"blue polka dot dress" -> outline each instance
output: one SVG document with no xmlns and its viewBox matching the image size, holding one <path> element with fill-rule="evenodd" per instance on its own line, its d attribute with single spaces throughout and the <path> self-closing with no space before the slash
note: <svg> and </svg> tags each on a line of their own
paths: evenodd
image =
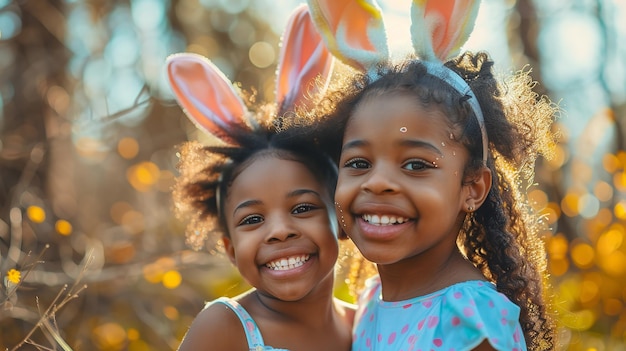
<svg viewBox="0 0 626 351">
<path fill-rule="evenodd" d="M 384 351 L 462 351 L 471 350 L 486 340 L 498 351 L 525 351 L 526 347 L 519 321 L 519 307 L 513 303 L 504 295 L 498 292 L 492 283 L 481 281 L 469 281 L 458 283 L 430 294 L 403 301 L 389 302 L 381 300 L 381 287 L 379 277 L 374 277 L 367 282 L 366 288 L 359 298 L 358 309 L 353 330 L 353 351 L 365 351 L 369 350 Z"/>
</svg>

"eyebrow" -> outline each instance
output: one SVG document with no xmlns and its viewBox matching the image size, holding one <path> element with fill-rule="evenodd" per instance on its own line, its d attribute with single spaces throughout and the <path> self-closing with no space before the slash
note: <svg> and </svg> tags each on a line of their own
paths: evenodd
<svg viewBox="0 0 626 351">
<path fill-rule="evenodd" d="M 430 143 L 424 141 L 411 139 L 402 139 L 397 145 L 402 147 L 419 148 L 424 148 L 433 151 L 439 155 L 443 155 L 441 151 L 437 147 Z M 369 142 L 359 139 L 349 141 L 342 146 L 342 151 L 348 150 L 354 148 L 364 147 L 369 145 Z"/>
<path fill-rule="evenodd" d="M 291 198 L 299 196 L 305 194 L 313 194 L 317 197 L 321 199 L 321 195 L 317 192 L 311 189 L 296 189 L 296 190 L 289 192 L 286 197 Z M 244 208 L 262 204 L 262 201 L 258 200 L 248 200 L 242 202 L 234 208 L 233 212 L 233 216 L 240 210 Z"/>
</svg>

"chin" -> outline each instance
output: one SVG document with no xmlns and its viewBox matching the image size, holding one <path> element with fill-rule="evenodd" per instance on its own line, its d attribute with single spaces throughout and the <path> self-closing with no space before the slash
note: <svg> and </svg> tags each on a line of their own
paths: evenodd
<svg viewBox="0 0 626 351">
<path fill-rule="evenodd" d="M 398 262 L 403 258 L 397 256 L 396 252 L 381 252 L 386 250 L 382 250 L 375 248 L 369 250 L 365 247 L 362 251 L 360 247 L 359 249 L 363 257 L 369 261 L 375 264 L 379 265 L 392 264 Z"/>
</svg>

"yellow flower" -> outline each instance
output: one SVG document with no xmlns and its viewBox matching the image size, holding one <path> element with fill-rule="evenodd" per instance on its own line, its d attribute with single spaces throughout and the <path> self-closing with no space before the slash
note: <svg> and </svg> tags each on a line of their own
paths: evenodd
<svg viewBox="0 0 626 351">
<path fill-rule="evenodd" d="M 15 269 L 11 269 L 7 272 L 6 276 L 7 280 L 14 284 L 18 284 L 20 282 L 21 276 L 21 272 Z"/>
</svg>

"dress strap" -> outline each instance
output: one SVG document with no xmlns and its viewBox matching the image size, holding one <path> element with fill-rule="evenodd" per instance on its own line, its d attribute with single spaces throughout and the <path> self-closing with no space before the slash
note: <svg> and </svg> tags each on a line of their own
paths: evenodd
<svg viewBox="0 0 626 351">
<path fill-rule="evenodd" d="M 262 336 L 258 327 L 247 311 L 235 300 L 227 297 L 220 297 L 211 303 L 220 303 L 225 305 L 231 309 L 236 314 L 240 320 L 244 329 L 250 351 L 258 351 L 265 350 L 265 347 Z"/>
</svg>

